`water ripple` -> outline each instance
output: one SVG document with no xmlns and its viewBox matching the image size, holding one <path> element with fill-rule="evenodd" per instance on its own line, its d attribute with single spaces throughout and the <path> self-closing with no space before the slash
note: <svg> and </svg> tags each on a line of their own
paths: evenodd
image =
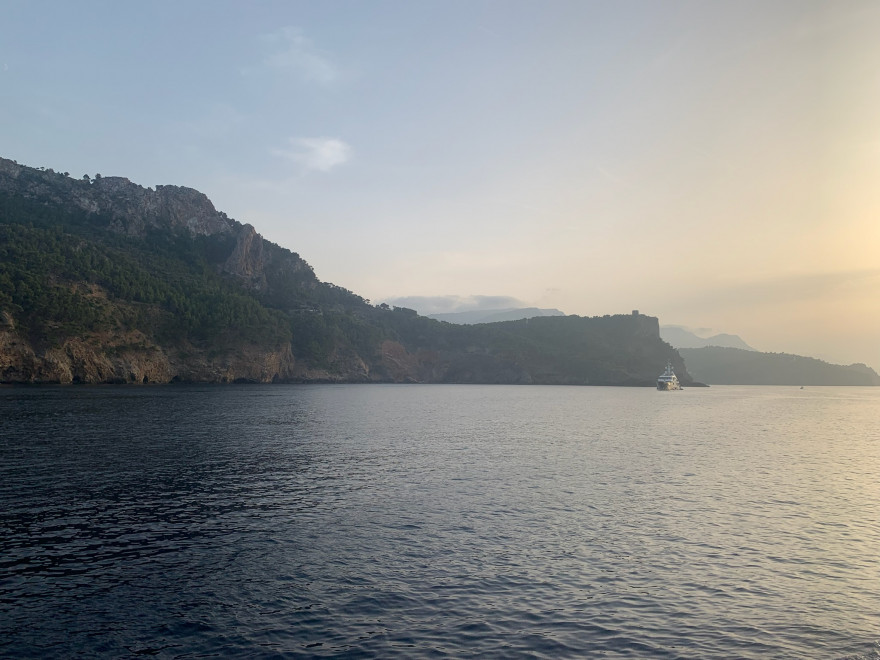
<svg viewBox="0 0 880 660">
<path fill-rule="evenodd" d="M 0 389 L 0 655 L 7 657 L 156 657 L 547 658 L 576 657 L 755 658 L 820 657 L 879 660 L 880 544 L 878 393 L 868 388 L 813 389 L 806 395 L 779 388 L 715 388 L 667 396 L 640 389 L 498 387 L 274 387 L 34 388 Z"/>
</svg>

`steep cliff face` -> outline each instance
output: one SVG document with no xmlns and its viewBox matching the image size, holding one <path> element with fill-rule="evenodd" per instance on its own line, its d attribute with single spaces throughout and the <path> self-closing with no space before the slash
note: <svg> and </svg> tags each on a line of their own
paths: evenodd
<svg viewBox="0 0 880 660">
<path fill-rule="evenodd" d="M 242 230 L 237 233 L 235 246 L 232 252 L 223 264 L 223 270 L 238 276 L 252 288 L 259 290 L 265 289 L 267 285 L 266 274 L 266 251 L 264 247 L 264 242 L 251 225 L 243 225 Z"/>
<path fill-rule="evenodd" d="M 238 225 L 233 233 L 235 240 L 234 247 L 220 267 L 220 271 L 238 277 L 244 286 L 254 291 L 275 294 L 275 299 L 283 297 L 283 288 L 290 286 L 305 285 L 313 287 L 318 281 L 311 267 L 297 255 L 263 239 L 250 224 Z"/>
<path fill-rule="evenodd" d="M 403 345 L 395 341 L 386 340 L 382 343 L 379 358 L 370 373 L 371 380 L 388 381 L 400 383 L 441 382 L 448 370 L 448 363 L 442 359 L 439 351 L 433 350 L 422 350 L 409 353 Z"/>
<path fill-rule="evenodd" d="M 129 333 L 127 337 L 70 338 L 57 345 L 42 348 L 36 347 L 25 337 L 9 331 L 0 331 L 0 383 L 144 383 L 169 382 L 173 377 L 167 355 L 158 347 L 147 341 L 138 333 Z"/>
<path fill-rule="evenodd" d="M 270 265 L 278 272 L 292 273 L 301 278 L 316 280 L 310 266 L 297 255 L 265 240 L 251 225 L 240 223 L 217 210 L 205 194 L 190 188 L 172 185 L 158 185 L 155 190 L 138 185 L 123 177 L 115 176 L 75 179 L 53 171 L 27 167 L 0 157 L 0 191 L 39 203 L 78 210 L 103 222 L 107 230 L 133 237 L 145 238 L 152 230 L 171 233 L 181 232 L 191 236 L 228 236 L 233 247 L 219 266 L 222 271 L 240 278 L 251 289 L 264 292 L 273 284 L 266 272 Z"/>
<path fill-rule="evenodd" d="M 216 210 L 207 196 L 197 190 L 173 185 L 157 186 L 155 190 L 142 187 L 123 177 L 97 177 L 93 179 L 75 179 L 50 170 L 39 170 L 19 165 L 13 161 L 0 158 L 0 191 L 13 192 L 25 198 L 76 208 L 91 214 L 104 216 L 110 220 L 109 229 L 135 236 L 144 236 L 148 229 L 182 229 L 193 235 L 208 235 L 235 231 L 238 223 Z"/>
<path fill-rule="evenodd" d="M 0 383 L 66 384 L 75 383 L 98 384 L 137 384 L 183 382 L 221 383 L 242 382 L 266 383 L 307 379 L 305 371 L 295 360 L 288 344 L 269 347 L 254 345 L 239 346 L 231 350 L 218 351 L 212 347 L 201 347 L 190 345 L 160 346 L 139 331 L 120 333 L 109 332 L 85 337 L 70 337 L 56 345 L 41 347 L 13 331 L 0 329 Z"/>
</svg>

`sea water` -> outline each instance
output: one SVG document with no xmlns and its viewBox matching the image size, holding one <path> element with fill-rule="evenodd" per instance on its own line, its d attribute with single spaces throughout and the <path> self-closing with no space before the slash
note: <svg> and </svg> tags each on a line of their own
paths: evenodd
<svg viewBox="0 0 880 660">
<path fill-rule="evenodd" d="M 127 657 L 559 658 L 564 657 L 767 658 L 880 658 L 880 388 L 717 387 L 664 393 L 652 389 L 530 386 L 270 386 L 50 387 L 0 389 L 0 656 L 14 658 Z"/>
</svg>

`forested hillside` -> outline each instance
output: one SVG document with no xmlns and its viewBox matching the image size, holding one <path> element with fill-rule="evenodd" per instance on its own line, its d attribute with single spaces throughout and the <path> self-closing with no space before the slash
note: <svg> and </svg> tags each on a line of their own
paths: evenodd
<svg viewBox="0 0 880 660">
<path fill-rule="evenodd" d="M 646 316 L 554 317 L 462 327 L 422 317 L 408 309 L 371 305 L 357 294 L 319 280 L 300 255 L 263 240 L 250 225 L 242 224 L 215 210 L 207 197 L 195 190 L 168 185 L 148 190 L 119 177 L 75 179 L 49 170 L 29 168 L 0 158 L 0 382 L 186 382 L 278 381 L 547 383 L 651 385 L 669 358 L 686 384 L 690 379 L 678 354 L 660 339 L 657 320 Z"/>
</svg>

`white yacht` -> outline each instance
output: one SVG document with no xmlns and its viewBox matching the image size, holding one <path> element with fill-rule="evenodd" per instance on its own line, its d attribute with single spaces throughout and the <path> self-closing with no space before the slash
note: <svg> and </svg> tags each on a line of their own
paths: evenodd
<svg viewBox="0 0 880 660">
<path fill-rule="evenodd" d="M 658 377 L 657 384 L 657 390 L 678 390 L 682 389 L 678 379 L 674 372 L 670 361 L 668 361 L 665 371 Z"/>
</svg>

